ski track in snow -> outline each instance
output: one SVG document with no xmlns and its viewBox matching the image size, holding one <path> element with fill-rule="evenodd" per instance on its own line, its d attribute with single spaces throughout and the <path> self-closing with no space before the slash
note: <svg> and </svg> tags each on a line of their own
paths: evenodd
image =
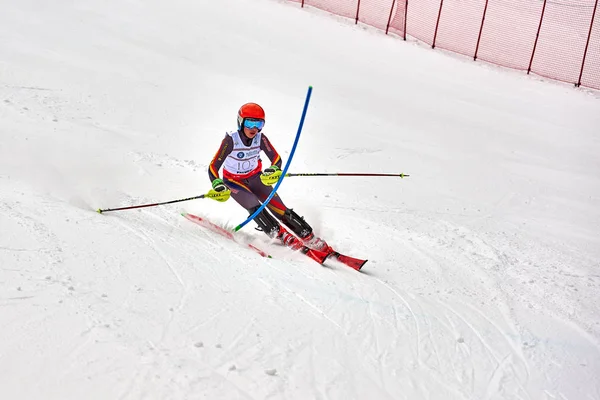
<svg viewBox="0 0 600 400">
<path fill-rule="evenodd" d="M 430 296 L 414 289 L 408 292 L 380 277 L 377 268 L 365 268 L 365 274 L 359 274 L 338 263 L 320 266 L 303 256 L 291 255 L 289 260 L 263 259 L 239 246 L 178 218 L 177 214 L 163 211 L 136 213 L 130 215 L 106 216 L 108 225 L 116 224 L 139 240 L 139 251 L 153 254 L 158 263 L 153 265 L 152 270 L 163 269 L 175 286 L 168 304 L 162 304 L 170 311 L 157 322 L 161 326 L 154 339 L 145 340 L 148 348 L 141 353 L 137 367 L 128 385 L 122 388 L 117 397 L 123 399 L 148 394 L 147 388 L 155 385 L 152 369 L 173 362 L 167 354 L 176 338 L 199 330 L 224 316 L 223 311 L 216 311 L 207 319 L 193 324 L 183 331 L 175 324 L 186 316 L 179 314 L 189 305 L 191 288 L 171 254 L 184 248 L 193 252 L 198 246 L 226 251 L 243 268 L 261 268 L 263 273 L 255 279 L 270 293 L 274 294 L 306 318 L 323 321 L 341 342 L 341 348 L 367 349 L 363 361 L 371 372 L 370 385 L 379 388 L 382 398 L 393 398 L 399 387 L 389 379 L 403 369 L 390 369 L 399 336 L 403 331 L 411 349 L 401 364 L 427 373 L 439 388 L 455 398 L 467 399 L 479 394 L 481 398 L 492 399 L 499 393 L 518 393 L 517 398 L 529 399 L 527 386 L 532 371 L 518 341 L 518 327 L 507 311 L 510 307 L 498 286 L 485 271 L 498 262 L 506 270 L 506 257 L 466 231 L 447 224 L 435 229 L 445 231 L 444 240 L 454 241 L 452 263 L 479 267 L 469 272 L 484 285 L 487 298 L 496 299 L 495 310 L 508 325 L 500 326 L 476 305 L 464 300 L 481 296 L 464 292 L 467 297 L 460 298 Z M 274 350 L 264 346 L 261 351 L 244 343 L 260 323 L 260 318 L 253 317 L 231 331 L 227 344 L 203 367 L 243 398 L 255 398 L 245 394 L 253 391 L 246 380 L 229 377 L 234 372 L 239 373 L 244 370 L 237 366 L 239 358 L 272 357 Z M 60 241 L 47 230 L 44 224 L 27 215 L 16 212 L 4 203 L 1 213 L 41 238 L 36 243 L 52 250 L 43 252 L 50 268 L 55 269 L 62 264 Z M 80 333 L 81 339 L 63 354 L 67 359 L 78 359 L 93 343 L 95 327 L 114 325 L 117 320 L 108 323 L 116 311 L 131 307 L 130 294 L 114 310 L 95 316 L 82 308 L 88 327 Z M 449 268 L 449 256 L 440 257 L 429 250 L 432 244 L 445 246 L 445 242 L 427 235 L 421 236 L 414 234 L 406 251 L 421 258 L 443 277 L 460 269 Z M 211 277 L 209 284 L 221 291 L 233 293 L 237 288 L 228 284 L 229 278 L 221 272 L 223 258 L 208 252 L 215 267 L 204 261 L 204 273 Z M 288 349 L 296 356 L 309 349 L 313 360 L 309 368 L 316 377 L 319 373 L 319 348 L 302 346 Z M 454 356 L 449 354 L 445 331 L 456 341 Z M 327 397 L 325 386 L 315 381 L 313 389 Z M 278 368 L 279 375 L 295 367 L 288 362 Z M 490 375 L 480 375 L 483 354 L 487 359 L 485 371 L 490 371 Z M 449 381 L 443 371 L 450 372 L 456 381 Z M 299 276 L 313 285 L 300 284 Z M 80 286 L 80 282 L 71 280 L 72 286 Z M 254 265 L 246 265 L 250 258 Z M 397 332 L 390 337 L 386 332 Z M 58 269 L 59 275 L 68 275 Z"/>
<path fill-rule="evenodd" d="M 325 60 L 316 76 L 302 65 L 302 83 L 280 73 L 296 69 L 278 65 L 279 53 L 259 68 L 273 76 L 274 87 L 259 90 L 236 80 L 226 91 L 222 87 L 240 71 L 210 70 L 213 49 L 196 28 L 217 30 L 213 23 L 231 28 L 239 16 L 228 8 L 219 19 L 205 3 L 185 15 L 162 3 L 148 2 L 149 14 L 133 3 L 121 4 L 119 15 L 92 1 L 83 8 L 43 7 L 25 2 L 8 6 L 0 27 L 7 40 L 1 45 L 3 81 L 0 91 L 1 151 L 0 260 L 0 391 L 5 397 L 29 399 L 184 399 L 201 397 L 219 399 L 524 399 L 600 399 L 600 342 L 596 243 L 584 221 L 563 217 L 562 201 L 594 223 L 595 180 L 578 170 L 595 171 L 596 142 L 586 138 L 586 107 L 597 106 L 551 85 L 549 96 L 534 83 L 509 84 L 511 95 L 499 90 L 510 81 L 477 77 L 488 68 L 470 69 L 468 81 L 490 88 L 491 107 L 475 109 L 462 96 L 489 101 L 463 81 L 439 81 L 441 74 L 462 75 L 452 62 L 443 74 L 427 72 L 443 90 L 403 81 L 400 92 L 408 92 L 414 105 L 376 94 L 390 91 L 390 75 L 334 64 L 329 44 L 322 54 L 305 58 Z M 372 181 L 313 180 L 282 185 L 287 203 L 307 201 L 322 212 L 317 219 L 325 238 L 343 253 L 370 258 L 362 274 L 332 260 L 323 266 L 270 242 L 250 230 L 237 233 L 243 242 L 251 242 L 273 254 L 274 259 L 263 258 L 180 217 L 176 205 L 104 215 L 93 213 L 90 198 L 104 206 L 135 204 L 205 186 L 206 165 L 222 133 L 210 116 L 248 90 L 271 103 L 273 133 L 292 129 L 283 123 L 298 104 L 278 94 L 282 84 L 303 87 L 307 78 L 319 83 L 295 165 L 325 170 L 397 168 L 399 159 L 416 172 L 398 186 L 385 181 L 385 195 L 373 190 Z M 287 15 L 310 24 L 322 41 L 329 36 L 317 12 L 285 7 L 276 14 L 283 22 L 280 46 L 289 48 Z M 358 114 L 378 129 L 398 135 L 398 144 L 373 136 L 366 144 L 354 125 Z M 199 214 L 235 220 L 234 206 L 195 202 L 188 206 Z M 582 112 L 564 116 L 567 130 L 591 150 L 571 148 L 551 127 L 571 106 Z M 250 10 L 240 1 L 242 20 L 254 20 L 279 6 L 254 1 Z M 543 163 L 555 164 L 556 154 L 564 155 L 564 175 L 544 187 L 544 178 L 558 172 Z M 348 97 L 348 83 L 358 75 L 381 75 L 386 84 L 357 82 Z M 336 46 L 361 46 L 360 38 L 346 29 Z M 430 71 L 408 44 L 401 56 Z M 438 172 L 447 170 L 464 181 L 450 187 Z M 429 116 L 432 96 L 449 115 Z M 536 109 L 538 92 L 558 103 Z M 285 157 L 289 137 L 279 134 L 276 144 Z M 495 169 L 485 170 L 488 159 L 512 179 L 504 182 Z M 534 130 L 528 121 L 542 125 L 543 139 L 525 134 Z M 229 50 L 230 35 L 221 41 L 212 33 L 210 42 Z M 501 137 L 520 131 L 523 144 L 510 138 L 508 147 Z M 398 124 L 396 102 L 406 108 L 406 119 Z M 433 53 L 418 53 L 440 65 L 446 60 Z M 370 42 L 348 52 L 354 54 L 376 46 Z M 477 200 L 473 182 L 489 197 Z M 244 43 L 236 49 L 235 59 L 246 56 Z M 215 83 L 196 82 L 198 71 Z M 492 175 L 499 191 L 485 186 Z M 478 165 L 485 171 L 463 174 Z M 512 105 L 529 111 L 525 118 Z M 497 120 L 508 121 L 494 132 Z M 484 120 L 472 116 L 483 110 Z M 563 225 L 574 232 L 563 235 Z M 485 136 L 488 128 L 498 136 Z"/>
<path fill-rule="evenodd" d="M 149 394 L 147 389 L 156 384 L 152 371 L 161 365 L 169 365 L 174 361 L 166 353 L 182 347 L 172 345 L 176 338 L 199 330 L 224 316 L 224 310 L 214 312 L 208 319 L 193 324 L 183 331 L 175 324 L 186 316 L 179 314 L 189 305 L 190 287 L 178 263 L 171 255 L 184 249 L 208 255 L 214 264 L 203 262 L 204 273 L 211 277 L 208 284 L 225 293 L 235 292 L 228 275 L 223 273 L 223 258 L 203 249 L 216 248 L 228 254 L 241 268 L 259 268 L 261 275 L 255 278 L 266 290 L 288 304 L 305 318 L 325 323 L 342 344 L 341 348 L 364 349 L 362 361 L 371 372 L 368 378 L 372 389 L 377 386 L 382 398 L 393 398 L 399 387 L 389 379 L 408 367 L 425 373 L 451 397 L 468 399 L 477 396 L 491 400 L 501 393 L 513 393 L 518 398 L 529 399 L 527 386 L 532 372 L 519 340 L 519 327 L 509 311 L 511 307 L 499 284 L 486 271 L 510 268 L 507 256 L 467 230 L 438 220 L 434 229 L 445 233 L 435 237 L 413 231 L 404 251 L 419 258 L 443 279 L 456 279 L 459 264 L 470 266 L 468 273 L 484 287 L 480 289 L 486 296 L 457 289 L 459 296 L 432 296 L 427 291 L 428 285 L 408 291 L 382 278 L 378 270 L 384 263 L 371 268 L 368 263 L 364 274 L 359 274 L 336 262 L 320 266 L 301 255 L 284 253 L 289 259 L 264 259 L 185 220 L 181 221 L 176 213 L 166 211 L 150 212 L 106 216 L 106 224 L 119 226 L 139 241 L 138 252 L 151 253 L 157 261 L 151 269 L 165 270 L 175 286 L 167 307 L 169 312 L 157 322 L 161 327 L 155 338 L 146 340 L 147 349 L 139 354 L 139 365 L 132 374 L 130 382 L 116 396 L 123 399 Z M 272 357 L 277 351 L 268 347 L 258 350 L 244 342 L 260 324 L 260 318 L 252 318 L 230 332 L 228 342 L 203 368 L 244 399 L 253 397 L 245 394 L 255 391 L 247 380 L 229 376 L 242 371 L 235 360 Z M 51 271 L 66 277 L 68 284 L 76 287 L 85 285 L 70 278 L 60 267 L 64 263 L 59 239 L 30 215 L 17 212 L 7 203 L 0 208 L 2 214 L 26 229 L 29 235 L 38 236 L 37 249 L 10 249 L 19 253 L 34 251 L 43 254 Z M 93 343 L 97 327 L 118 324 L 117 320 L 109 322 L 116 311 L 129 309 L 132 297 L 128 295 L 116 309 L 96 316 L 83 308 L 87 328 L 79 333 L 79 339 L 62 354 L 68 359 L 78 359 Z M 302 345 L 288 349 L 292 358 L 309 349 L 313 360 L 309 367 L 312 375 L 319 375 L 319 347 Z M 405 331 L 410 350 L 396 369 L 390 369 L 400 333 Z M 492 299 L 492 309 L 501 319 L 487 317 L 489 313 L 468 300 L 478 298 L 487 309 L 487 299 Z M 445 332 L 456 341 L 454 356 L 450 353 Z M 326 387 L 314 381 L 313 390 L 328 397 Z M 441 256 L 431 248 L 445 246 L 453 254 Z M 278 375 L 295 368 L 289 361 L 278 368 Z M 301 277 L 312 283 L 309 287 L 297 280 Z M 456 380 L 448 380 L 448 371 Z M 35 297 L 24 295 L 23 300 Z M 20 324 L 31 324 L 34 319 Z M 504 321 L 500 327 L 496 321 Z M 482 370 L 490 373 L 481 375 Z"/>
</svg>

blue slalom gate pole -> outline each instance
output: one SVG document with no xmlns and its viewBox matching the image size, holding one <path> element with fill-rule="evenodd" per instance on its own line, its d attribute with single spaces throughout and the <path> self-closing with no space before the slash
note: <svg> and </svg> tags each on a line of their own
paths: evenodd
<svg viewBox="0 0 600 400">
<path fill-rule="evenodd" d="M 288 160 L 282 172 L 281 177 L 276 184 L 271 193 L 258 209 L 243 222 L 236 227 L 235 226 L 234 232 L 238 231 L 257 216 L 268 204 L 271 200 L 277 191 L 285 176 L 293 158 L 299 139 L 301 133 L 305 118 L 313 87 L 309 86 L 300 122 L 293 146 Z"/>
</svg>

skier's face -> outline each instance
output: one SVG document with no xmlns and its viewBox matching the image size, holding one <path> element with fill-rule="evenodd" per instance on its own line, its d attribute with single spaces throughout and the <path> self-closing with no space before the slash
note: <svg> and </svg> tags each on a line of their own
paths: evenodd
<svg viewBox="0 0 600 400">
<path fill-rule="evenodd" d="M 256 127 L 252 128 L 244 127 L 243 131 L 244 131 L 245 136 L 246 136 L 251 139 L 255 137 L 259 130 Z"/>
<path fill-rule="evenodd" d="M 245 118 L 243 124 L 243 128 L 244 133 L 248 138 L 252 139 L 264 126 L 265 122 L 263 119 L 251 118 Z"/>
</svg>

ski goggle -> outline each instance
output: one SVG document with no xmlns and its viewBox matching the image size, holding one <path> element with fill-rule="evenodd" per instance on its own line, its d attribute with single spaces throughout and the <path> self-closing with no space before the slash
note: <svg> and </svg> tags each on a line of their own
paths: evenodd
<svg viewBox="0 0 600 400">
<path fill-rule="evenodd" d="M 244 127 L 251 129 L 255 128 L 261 131 L 265 124 L 265 121 L 261 119 L 250 119 L 246 118 L 248 119 L 244 119 Z"/>
</svg>

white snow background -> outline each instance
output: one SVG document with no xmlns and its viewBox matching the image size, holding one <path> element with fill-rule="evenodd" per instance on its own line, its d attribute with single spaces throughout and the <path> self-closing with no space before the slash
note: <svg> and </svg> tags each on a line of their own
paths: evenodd
<svg viewBox="0 0 600 400">
<path fill-rule="evenodd" d="M 0 0 L 0 399 L 523 399 L 600 400 L 600 95 L 447 54 L 294 3 L 269 0 L 86 0 L 82 1 Z M 360 273 L 333 261 L 323 266 L 271 243 L 249 223 L 239 236 L 267 249 L 276 257 L 268 260 L 179 216 L 190 211 L 232 228 L 248 216 L 233 200 L 222 204 L 207 199 L 100 215 L 93 210 L 186 198 L 208 192 L 207 167 L 226 131 L 235 129 L 238 106 L 249 101 L 259 102 L 268 113 L 265 131 L 287 163 L 309 84 L 315 86 L 304 128 L 289 172 L 405 172 L 411 178 L 286 177 L 278 193 L 341 253 L 370 259 Z"/>
</svg>

